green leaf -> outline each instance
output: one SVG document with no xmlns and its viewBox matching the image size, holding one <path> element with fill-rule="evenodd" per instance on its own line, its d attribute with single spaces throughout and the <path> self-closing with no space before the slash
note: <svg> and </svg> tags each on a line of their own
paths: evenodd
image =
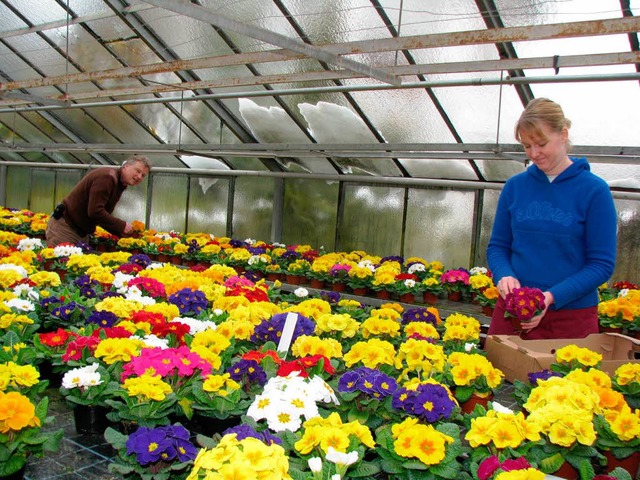
<svg viewBox="0 0 640 480">
<path fill-rule="evenodd" d="M 348 471 L 348 477 L 353 478 L 359 478 L 363 477 L 368 478 L 372 477 L 381 471 L 378 465 L 371 463 L 366 463 L 362 462 L 355 468 L 350 468 Z"/>
</svg>

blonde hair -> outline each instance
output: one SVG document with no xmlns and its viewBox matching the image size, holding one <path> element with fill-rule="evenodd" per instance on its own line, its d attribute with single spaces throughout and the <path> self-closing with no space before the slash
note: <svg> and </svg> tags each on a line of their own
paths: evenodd
<svg viewBox="0 0 640 480">
<path fill-rule="evenodd" d="M 561 133 L 564 128 L 570 129 L 571 125 L 571 121 L 565 117 L 564 113 L 560 105 L 550 99 L 544 98 L 538 98 L 529 102 L 515 125 L 514 134 L 517 141 L 521 142 L 521 132 L 525 131 L 537 137 L 546 138 L 541 129 L 541 124 L 545 124 L 554 132 Z M 568 140 L 567 148 L 571 147 Z"/>
</svg>

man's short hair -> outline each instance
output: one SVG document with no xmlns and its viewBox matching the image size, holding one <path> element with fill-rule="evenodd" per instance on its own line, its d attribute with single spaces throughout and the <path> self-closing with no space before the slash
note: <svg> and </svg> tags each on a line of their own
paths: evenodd
<svg viewBox="0 0 640 480">
<path fill-rule="evenodd" d="M 150 170 L 150 164 L 149 159 L 147 156 L 141 155 L 133 155 L 130 157 L 122 164 L 123 166 L 127 164 L 139 163 L 143 165 L 147 170 Z"/>
</svg>

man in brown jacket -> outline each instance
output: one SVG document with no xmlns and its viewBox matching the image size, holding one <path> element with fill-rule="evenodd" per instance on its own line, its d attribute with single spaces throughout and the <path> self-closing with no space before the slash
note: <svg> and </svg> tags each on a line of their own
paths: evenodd
<svg viewBox="0 0 640 480">
<path fill-rule="evenodd" d="M 114 209 L 125 189 L 129 186 L 135 186 L 141 183 L 150 170 L 148 158 L 144 156 L 135 155 L 126 160 L 119 169 L 101 168 L 91 171 L 83 177 L 73 189 L 56 208 L 48 223 L 46 233 L 46 242 L 49 247 L 54 247 L 62 243 L 72 243 L 87 242 L 89 235 L 95 231 L 96 226 L 100 226 L 112 234 L 119 236 L 130 234 L 132 230 L 132 224 L 112 215 Z"/>
</svg>

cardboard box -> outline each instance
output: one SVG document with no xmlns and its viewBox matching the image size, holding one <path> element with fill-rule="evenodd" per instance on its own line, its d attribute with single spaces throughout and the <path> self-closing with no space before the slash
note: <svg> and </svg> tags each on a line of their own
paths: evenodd
<svg viewBox="0 0 640 480">
<path fill-rule="evenodd" d="M 600 369 L 611 375 L 623 364 L 631 362 L 640 363 L 640 340 L 619 334 L 611 333 L 603 334 L 594 334 L 582 339 L 532 340 L 523 340 L 519 336 L 501 335 L 491 335 L 487 336 L 484 347 L 487 353 L 487 357 L 495 367 L 500 369 L 505 375 L 507 381 L 512 382 L 517 379 L 528 383 L 527 374 L 550 368 L 551 364 L 555 362 L 555 353 L 558 349 L 571 344 L 586 348 L 603 355 Z"/>
</svg>

